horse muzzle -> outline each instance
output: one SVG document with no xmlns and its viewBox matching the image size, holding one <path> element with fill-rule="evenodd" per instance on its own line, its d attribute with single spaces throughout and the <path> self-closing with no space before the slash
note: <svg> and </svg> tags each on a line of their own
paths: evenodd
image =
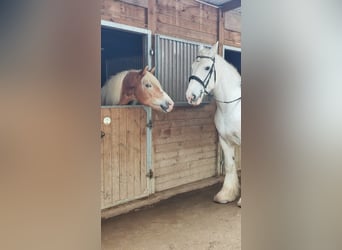
<svg viewBox="0 0 342 250">
<path fill-rule="evenodd" d="M 197 94 L 193 92 L 187 92 L 186 95 L 187 100 L 189 104 L 195 106 L 199 105 L 202 101 L 203 97 L 203 93 L 202 91 Z"/>
<path fill-rule="evenodd" d="M 169 100 L 168 100 L 161 104 L 160 107 L 163 111 L 167 113 L 172 111 L 174 104 L 174 103 L 171 99 Z"/>
</svg>

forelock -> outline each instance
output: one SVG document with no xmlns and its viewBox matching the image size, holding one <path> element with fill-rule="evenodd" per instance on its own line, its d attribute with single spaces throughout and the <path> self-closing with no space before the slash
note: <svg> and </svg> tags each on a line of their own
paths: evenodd
<svg viewBox="0 0 342 250">
<path fill-rule="evenodd" d="M 198 55 L 199 56 L 211 56 L 211 49 L 206 47 L 202 48 L 204 49 L 199 50 Z"/>
<path fill-rule="evenodd" d="M 160 89 L 161 87 L 161 85 L 159 81 L 152 73 L 148 72 L 147 71 L 144 77 L 143 76 L 143 81 L 147 81 L 154 85 L 159 87 Z"/>
</svg>

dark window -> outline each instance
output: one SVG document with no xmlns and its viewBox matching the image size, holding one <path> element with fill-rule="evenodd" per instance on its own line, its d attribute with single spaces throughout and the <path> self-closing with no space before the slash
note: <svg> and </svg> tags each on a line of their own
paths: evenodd
<svg viewBox="0 0 342 250">
<path fill-rule="evenodd" d="M 241 52 L 239 51 L 237 51 L 226 49 L 225 48 L 224 59 L 231 64 L 237 69 L 241 76 Z"/>
<path fill-rule="evenodd" d="M 101 87 L 107 79 L 119 72 L 124 70 L 135 69 L 139 69 L 143 68 L 146 60 L 144 58 L 143 44 L 144 34 L 140 34 L 121 30 L 104 27 L 101 28 Z"/>
</svg>

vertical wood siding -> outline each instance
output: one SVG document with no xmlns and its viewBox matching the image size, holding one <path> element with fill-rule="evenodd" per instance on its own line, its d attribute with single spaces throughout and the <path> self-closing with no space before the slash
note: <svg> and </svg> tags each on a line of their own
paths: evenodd
<svg viewBox="0 0 342 250">
<path fill-rule="evenodd" d="M 106 134 L 101 140 L 101 169 L 102 173 L 101 184 L 101 208 L 107 208 L 138 197 L 148 195 L 148 186 L 146 174 L 146 113 L 143 108 L 139 107 L 133 108 L 101 108 L 101 130 Z M 111 117 L 111 122 L 108 126 L 102 122 L 105 117 Z"/>
<path fill-rule="evenodd" d="M 102 0 L 101 17 L 102 19 L 141 28 L 151 28 L 154 34 L 160 34 L 208 44 L 213 44 L 218 40 L 225 45 L 241 47 L 241 33 L 237 31 L 227 29 L 229 19 L 224 16 L 218 9 L 202 4 L 193 0 L 172 1 L 168 0 L 149 0 L 148 8 L 144 8 L 146 5 L 146 0 L 134 0 L 135 4 L 131 4 L 122 1 L 106 0 Z M 219 29 L 218 24 L 220 22 L 224 23 L 222 31 Z M 219 35 L 219 32 L 224 33 Z"/>
</svg>

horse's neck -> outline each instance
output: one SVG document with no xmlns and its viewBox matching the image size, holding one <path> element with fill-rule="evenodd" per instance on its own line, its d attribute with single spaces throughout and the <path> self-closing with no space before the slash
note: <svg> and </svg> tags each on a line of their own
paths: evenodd
<svg viewBox="0 0 342 250">
<path fill-rule="evenodd" d="M 123 81 L 128 72 L 129 71 L 124 71 L 117 74 L 110 79 L 109 88 L 109 94 L 110 92 L 112 96 L 112 100 L 114 104 L 119 104 L 121 97 L 122 93 Z"/>
<path fill-rule="evenodd" d="M 227 102 L 232 101 L 240 97 L 241 97 L 241 78 L 239 74 L 234 67 L 225 62 L 224 59 L 219 57 L 217 58 L 216 73 L 216 80 L 215 87 L 213 91 L 214 96 L 218 103 L 223 102 Z"/>
</svg>

